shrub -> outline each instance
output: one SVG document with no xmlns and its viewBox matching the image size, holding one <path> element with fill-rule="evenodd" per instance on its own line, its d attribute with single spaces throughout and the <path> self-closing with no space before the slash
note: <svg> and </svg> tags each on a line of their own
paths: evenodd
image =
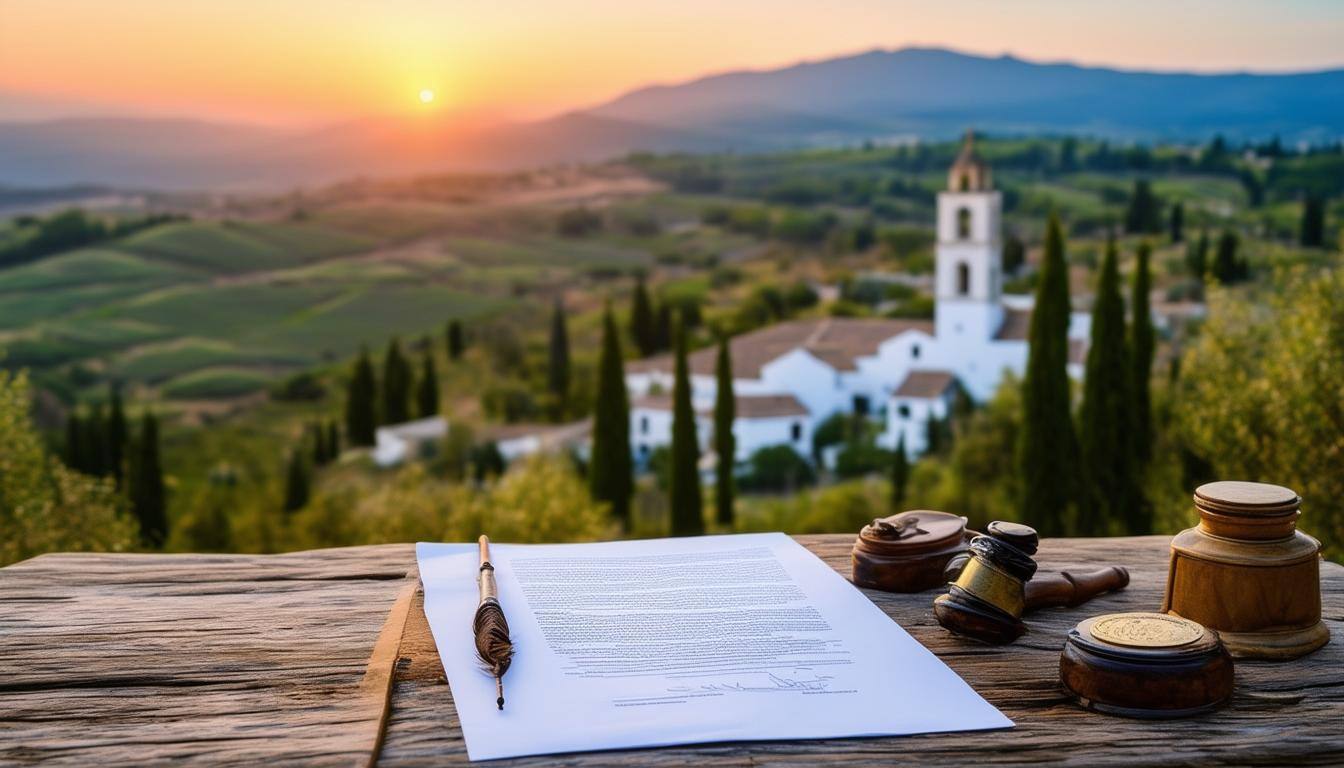
<svg viewBox="0 0 1344 768">
<path fill-rule="evenodd" d="M 748 491 L 782 492 L 813 484 L 816 478 L 811 464 L 788 445 L 778 445 L 760 448 L 750 456 L 747 462 L 748 470 L 739 480 L 739 487 Z"/>
</svg>

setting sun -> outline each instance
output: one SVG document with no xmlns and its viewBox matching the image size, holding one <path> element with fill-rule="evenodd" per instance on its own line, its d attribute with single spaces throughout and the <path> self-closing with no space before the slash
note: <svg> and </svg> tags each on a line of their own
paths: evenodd
<svg viewBox="0 0 1344 768">
<path fill-rule="evenodd" d="M 433 90 L 429 89 L 424 89 L 419 92 L 419 99 L 421 103 L 426 104 L 432 103 L 435 98 L 435 94 Z"/>
</svg>

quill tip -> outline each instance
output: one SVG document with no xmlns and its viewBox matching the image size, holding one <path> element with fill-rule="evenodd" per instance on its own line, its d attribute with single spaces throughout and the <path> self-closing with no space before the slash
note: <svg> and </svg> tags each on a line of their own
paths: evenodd
<svg viewBox="0 0 1344 768">
<path fill-rule="evenodd" d="M 497 705 L 499 710 L 502 711 L 504 704 L 504 700 L 502 696 L 497 699 Z"/>
</svg>

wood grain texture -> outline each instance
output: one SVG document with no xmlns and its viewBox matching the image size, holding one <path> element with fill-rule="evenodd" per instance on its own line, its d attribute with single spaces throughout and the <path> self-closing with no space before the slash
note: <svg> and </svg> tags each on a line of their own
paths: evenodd
<svg viewBox="0 0 1344 768">
<path fill-rule="evenodd" d="M 0 764 L 154 765 L 167 763 L 333 765 L 366 764 L 375 748 L 380 714 L 379 672 L 391 656 L 373 651 L 415 564 L 411 545 L 390 545 L 267 556 L 53 555 L 0 569 Z M 604 766 L 663 765 L 922 765 L 1072 765 L 1344 765 L 1344 567 L 1322 566 L 1324 614 L 1336 640 L 1310 656 L 1289 663 L 1237 662 L 1234 702 L 1218 712 L 1191 720 L 1153 723 L 1095 715 L 1072 705 L 1058 685 L 1059 654 L 1066 631 L 1087 615 L 1155 608 L 1161 603 L 1168 553 L 1166 536 L 1128 539 L 1045 540 L 1037 559 L 1044 570 L 1087 569 L 1113 564 L 1130 567 L 1131 587 L 1072 609 L 1048 609 L 1027 616 L 1028 634 L 1010 646 L 990 647 L 954 637 L 937 625 L 929 608 L 936 591 L 910 595 L 864 592 L 1018 724 L 1012 731 L 874 739 L 728 744 L 531 758 L 493 764 Z M 466 763 L 460 726 L 417 592 L 404 616 L 379 767 Z M 829 564 L 848 576 L 852 535 L 798 537 Z"/>
</svg>

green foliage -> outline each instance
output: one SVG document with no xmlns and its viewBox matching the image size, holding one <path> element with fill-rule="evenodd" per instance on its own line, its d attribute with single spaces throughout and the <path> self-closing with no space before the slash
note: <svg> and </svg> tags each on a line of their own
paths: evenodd
<svg viewBox="0 0 1344 768">
<path fill-rule="evenodd" d="M 850 478 L 879 475 L 888 470 L 893 465 L 892 452 L 875 445 L 870 441 L 853 441 L 845 445 L 838 453 L 836 459 L 835 472 L 838 477 L 846 479 Z"/>
<path fill-rule="evenodd" d="M 1007 274 L 1015 274 L 1025 262 L 1025 246 L 1022 240 L 1015 235 L 1009 234 L 1004 240 L 1002 255 L 1002 271 Z"/>
<path fill-rule="evenodd" d="M 714 408 L 714 426 L 713 439 L 717 462 L 715 477 L 715 497 L 716 519 L 720 525 L 731 526 L 734 518 L 736 440 L 733 431 L 736 407 L 729 341 L 727 337 L 720 337 L 716 362 L 716 398 Z"/>
<path fill-rule="evenodd" d="M 1304 247 L 1313 247 L 1317 248 L 1325 246 L 1325 203 L 1320 197 L 1309 196 L 1304 200 L 1299 233 L 1299 243 Z"/>
<path fill-rule="evenodd" d="M 139 524 L 140 539 L 145 546 L 156 548 L 163 546 L 169 532 L 164 481 L 161 463 L 158 424 L 156 417 L 148 410 L 142 417 L 140 429 L 135 444 L 128 479 L 129 495 L 131 510 Z"/>
<path fill-rule="evenodd" d="M 1182 202 L 1178 201 L 1171 205 L 1169 217 L 1169 235 L 1171 243 L 1179 243 L 1184 241 L 1184 206 Z"/>
<path fill-rule="evenodd" d="M 1151 389 L 1152 367 L 1156 343 L 1150 306 L 1151 277 L 1150 262 L 1152 250 L 1146 241 L 1139 244 L 1133 278 L 1130 311 L 1132 318 L 1129 337 L 1132 377 L 1134 450 L 1139 470 L 1151 459 L 1155 437 L 1153 422 Z"/>
<path fill-rule="evenodd" d="M 1230 230 L 1224 230 L 1218 241 L 1216 253 L 1212 267 L 1213 274 L 1222 285 L 1229 285 L 1246 280 L 1249 276 L 1249 266 L 1247 260 L 1238 254 L 1239 244 L 1239 239 L 1235 233 Z"/>
<path fill-rule="evenodd" d="M 744 499 L 737 517 L 736 530 L 742 532 L 767 531 L 782 531 L 792 534 L 827 533 L 853 533 L 872 520 L 876 513 L 888 503 L 889 493 L 886 483 L 873 478 L 839 483 L 814 489 L 805 489 L 780 497 L 759 497 Z"/>
<path fill-rule="evenodd" d="M 609 305 L 603 313 L 603 330 L 598 371 L 597 393 L 594 404 L 591 458 L 589 464 L 589 490 L 594 501 L 607 504 L 613 517 L 628 528 L 630 523 L 630 501 L 633 491 L 633 470 L 630 440 L 629 401 L 625 382 L 620 337 L 612 311 Z"/>
<path fill-rule="evenodd" d="M 700 535 L 704 532 L 701 484 L 698 464 L 700 456 L 695 415 L 692 405 L 688 367 L 686 330 L 679 320 L 673 329 L 675 365 L 673 395 L 673 413 L 669 499 L 671 514 L 671 531 L 674 536 Z"/>
<path fill-rule="evenodd" d="M 1024 423 L 1017 449 L 1022 487 L 1020 518 L 1046 536 L 1060 535 L 1067 530 L 1069 509 L 1077 491 L 1074 486 L 1077 446 L 1071 415 L 1070 383 L 1066 371 L 1068 350 L 1067 333 L 1071 311 L 1062 230 L 1057 216 L 1051 215 L 1048 225 L 1041 274 L 1029 331 L 1029 354 L 1024 383 Z"/>
<path fill-rule="evenodd" d="M 1212 465 L 1214 478 L 1270 482 L 1290 487 L 1301 495 L 1311 520 L 1310 532 L 1325 542 L 1329 556 L 1339 557 L 1344 547 L 1344 477 L 1339 458 L 1344 455 L 1344 301 L 1344 271 L 1313 273 L 1298 269 L 1284 275 L 1272 295 L 1263 305 L 1248 301 L 1232 290 L 1213 289 L 1209 297 L 1210 314 L 1200 337 L 1184 358 L 1175 419 L 1192 451 Z"/>
<path fill-rule="evenodd" d="M 1079 431 L 1084 488 L 1079 501 L 1077 532 L 1086 535 L 1104 535 L 1121 530 L 1131 534 L 1145 534 L 1151 532 L 1151 520 L 1139 493 L 1134 460 L 1134 400 L 1131 389 L 1133 378 L 1126 335 L 1124 302 L 1121 296 L 1115 242 L 1108 243 L 1102 266 L 1092 316 L 1091 341 L 1087 357 L 1083 399 L 1080 412 Z"/>
<path fill-rule="evenodd" d="M 811 464 L 789 445 L 782 444 L 758 449 L 747 459 L 747 470 L 739 479 L 739 485 L 745 490 L 757 492 L 790 492 L 815 483 L 816 475 Z"/>
<path fill-rule="evenodd" d="M 323 400 L 326 395 L 326 388 L 319 377 L 313 371 L 305 371 L 289 376 L 272 386 L 269 391 L 269 395 L 272 400 L 283 402 L 310 402 Z"/>
<path fill-rule="evenodd" d="M 139 218 L 122 220 L 109 224 L 89 216 L 79 209 L 70 209 L 42 219 L 34 219 L 22 227 L 23 231 L 19 237 L 11 238 L 0 244 L 0 268 L 36 261 L 47 256 L 102 241 L 126 236 L 138 231 L 170 222 L 179 221 L 185 217 L 169 214 L 153 214 Z"/>
<path fill-rule="evenodd" d="M 1185 257 L 1185 265 L 1190 276 L 1202 282 L 1208 272 L 1209 266 L 1209 259 L 1210 243 L 1207 231 L 1203 231 L 1197 241 L 1192 241 L 1188 244 Z"/>
<path fill-rule="evenodd" d="M 890 511 L 894 514 L 903 510 L 903 503 L 906 496 L 910 469 L 903 434 L 898 440 L 896 448 L 891 455 L 890 478 L 891 482 Z"/>
<path fill-rule="evenodd" d="M 1146 179 L 1136 179 L 1125 215 L 1125 231 L 1130 234 L 1156 234 L 1162 230 L 1161 222 L 1160 203 L 1153 194 L 1150 182 Z"/>
<path fill-rule="evenodd" d="M 234 469 L 226 463 L 212 470 L 208 482 L 198 487 L 193 496 L 187 501 L 179 525 L 174 528 L 173 548 L 197 552 L 233 552 L 236 544 L 230 516 L 236 512 L 242 504 L 241 494 Z"/>
<path fill-rule="evenodd" d="M 481 404 L 483 412 L 491 419 L 508 423 L 520 423 L 534 420 L 540 415 L 540 409 L 531 391 L 526 385 L 513 381 L 500 381 L 487 386 L 481 393 Z"/>
<path fill-rule="evenodd" d="M 376 387 L 372 365 L 365 347 L 355 361 L 347 392 L 345 416 L 346 435 L 353 446 L 372 446 L 375 442 L 375 431 L 377 422 L 375 402 L 376 398 Z"/>
<path fill-rule="evenodd" d="M 212 367 L 191 372 L 175 378 L 168 382 L 162 387 L 161 392 L 167 399 L 184 400 L 219 400 L 242 396 L 256 392 L 265 388 L 270 379 L 268 375 L 262 372 L 242 368 L 228 367 Z"/>
<path fill-rule="evenodd" d="M 283 506 L 283 511 L 287 514 L 292 514 L 307 505 L 311 494 L 311 476 L 307 462 L 302 451 L 293 449 L 290 454 L 287 466 Z"/>
<path fill-rule="evenodd" d="M 426 350 L 423 356 L 422 365 L 422 373 L 417 383 L 417 415 L 422 418 L 438 415 L 440 407 L 440 394 L 437 373 L 432 355 Z"/>
<path fill-rule="evenodd" d="M 30 418 L 31 394 L 27 376 L 0 371 L 0 458 L 0 545 L 0 564 L 6 564 L 47 552 L 58 551 L 125 551 L 135 543 L 135 523 L 125 515 L 111 482 L 90 477 L 71 470 L 47 452 Z"/>
<path fill-rule="evenodd" d="M 553 400 L 553 419 L 559 421 L 566 415 L 570 385 L 570 358 L 569 339 L 564 306 L 557 298 L 552 315 L 548 348 L 547 391 Z"/>
<path fill-rule="evenodd" d="M 394 337 L 389 343 L 384 359 L 382 380 L 381 417 L 381 424 L 399 424 L 410 420 L 409 402 L 412 380 L 410 365 L 401 351 L 399 341 Z"/>
</svg>

